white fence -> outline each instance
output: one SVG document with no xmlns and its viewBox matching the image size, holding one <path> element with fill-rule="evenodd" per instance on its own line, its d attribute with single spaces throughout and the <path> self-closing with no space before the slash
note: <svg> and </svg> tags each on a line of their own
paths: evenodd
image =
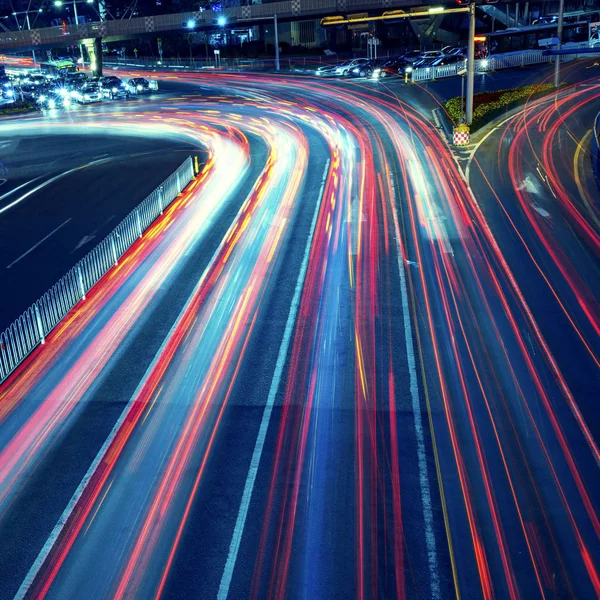
<svg viewBox="0 0 600 600">
<path fill-rule="evenodd" d="M 0 335 L 0 382 L 4 381 L 28 354 L 40 343 L 44 343 L 47 335 L 105 274 L 116 264 L 120 258 L 175 198 L 194 177 L 193 159 L 189 158 L 120 223 L 111 233 L 85 256 L 61 279 Z"/>
<path fill-rule="evenodd" d="M 554 56 L 544 55 L 542 50 L 531 50 L 529 51 L 499 55 L 495 55 L 488 58 L 475 61 L 475 71 L 478 73 L 489 72 L 497 70 L 553 62 Z M 464 63 L 458 63 L 454 64 L 437 67 L 426 67 L 414 69 L 411 74 L 411 78 L 413 82 L 427 81 L 452 76 L 456 76 L 459 70 L 464 68 Z M 600 56 L 600 49 L 598 53 L 588 53 L 566 54 L 561 56 L 561 62 L 573 60 L 577 58 L 590 58 L 596 56 Z"/>
</svg>

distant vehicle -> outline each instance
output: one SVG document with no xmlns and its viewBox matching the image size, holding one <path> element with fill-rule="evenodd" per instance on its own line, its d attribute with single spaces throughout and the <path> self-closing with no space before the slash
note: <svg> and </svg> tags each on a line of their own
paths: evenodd
<svg viewBox="0 0 600 600">
<path fill-rule="evenodd" d="M 466 61 L 466 57 L 460 54 L 453 54 L 455 55 L 450 55 L 442 57 L 437 59 L 433 62 L 431 64 L 432 67 L 444 66 L 449 65 L 460 63 L 464 63 Z"/>
<path fill-rule="evenodd" d="M 412 65 L 403 58 L 397 58 L 387 61 L 383 66 L 373 69 L 372 78 L 381 79 L 391 76 L 402 76 L 412 71 Z"/>
<path fill-rule="evenodd" d="M 111 98 L 109 99 L 123 98 L 127 99 L 129 96 L 129 92 L 125 83 L 120 78 L 113 76 L 100 78 L 100 86 L 104 97 Z"/>
<path fill-rule="evenodd" d="M 410 63 L 412 63 L 420 58 L 421 58 L 422 54 L 421 51 L 417 50 L 413 50 L 405 53 L 400 57 L 404 59 L 404 60 Z"/>
<path fill-rule="evenodd" d="M 96 83 L 87 83 L 76 91 L 74 97 L 77 102 L 82 104 L 86 104 L 96 102 L 101 102 L 103 98 L 102 88 Z"/>
<path fill-rule="evenodd" d="M 61 61 L 51 61 L 40 64 L 40 70 L 42 75 L 54 78 L 64 78 L 68 73 L 77 73 L 77 68 L 72 61 L 63 60 Z"/>
<path fill-rule="evenodd" d="M 356 59 L 349 60 L 339 65 L 336 69 L 335 74 L 337 75 L 341 75 L 346 77 L 350 75 L 352 69 L 359 66 L 364 63 L 368 62 L 368 59 L 364 58 L 358 58 Z"/>
<path fill-rule="evenodd" d="M 335 75 L 336 73 L 337 65 L 323 65 L 318 67 L 315 71 L 315 75 L 320 76 L 328 76 Z"/>
<path fill-rule="evenodd" d="M 413 68 L 420 68 L 430 66 L 436 60 L 445 56 L 445 54 L 441 51 L 429 51 L 422 53 L 420 58 L 413 62 Z"/>
<path fill-rule="evenodd" d="M 389 57 L 384 57 L 386 58 L 368 60 L 352 68 L 350 74 L 351 76 L 360 77 L 370 77 L 372 74 L 374 69 L 381 66 L 387 62 L 389 62 Z"/>
<path fill-rule="evenodd" d="M 36 100 L 37 104 L 44 110 L 49 110 L 65 108 L 69 108 L 72 104 L 71 99 L 68 94 L 64 94 L 53 90 L 46 94 L 40 94 Z"/>
<path fill-rule="evenodd" d="M 127 86 L 130 93 L 135 94 L 140 94 L 149 93 L 158 87 L 154 85 L 157 82 L 151 82 L 143 78 L 132 78 L 127 81 Z"/>
<path fill-rule="evenodd" d="M 82 72 L 79 72 L 66 75 L 63 81 L 63 86 L 69 90 L 69 91 L 78 89 L 80 87 L 86 84 L 88 80 L 88 78 L 86 74 Z"/>
</svg>

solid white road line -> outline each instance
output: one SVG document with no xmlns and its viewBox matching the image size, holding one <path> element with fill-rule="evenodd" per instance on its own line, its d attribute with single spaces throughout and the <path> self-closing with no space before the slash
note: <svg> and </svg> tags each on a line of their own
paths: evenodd
<svg viewBox="0 0 600 600">
<path fill-rule="evenodd" d="M 6 268 L 9 269 L 21 260 L 32 252 L 55 233 L 72 220 L 72 218 L 70 217 L 60 225 L 57 227 L 28 250 L 8 265 Z"/>
<path fill-rule="evenodd" d="M 404 259 L 400 243 L 401 236 L 396 208 L 396 197 L 394 185 L 392 181 L 392 211 L 396 236 L 396 240 L 401 292 L 401 300 L 403 315 L 406 349 L 409 371 L 409 385 L 412 401 L 413 415 L 416 438 L 420 488 L 425 529 L 425 537 L 428 559 L 431 590 L 431 599 L 440 600 L 441 596 L 436 546 L 433 528 L 433 517 L 429 479 L 427 467 L 422 415 L 418 384 L 416 362 L 412 334 L 412 326 L 409 308 Z"/>
<path fill-rule="evenodd" d="M 217 596 L 218 600 L 225 600 L 228 595 L 231 581 L 235 567 L 255 482 L 276 395 L 281 379 L 289 346 L 295 326 L 297 313 L 308 265 L 309 257 L 317 221 L 323 197 L 323 192 L 329 167 L 330 161 L 328 160 L 323 173 L 321 186 L 302 262 L 277 359 L 274 373 L 250 463 L 236 522 L 229 549 L 228 555 Z"/>
<path fill-rule="evenodd" d="M 178 317 L 160 347 L 137 388 L 125 407 L 118 420 L 105 441 L 73 495 L 24 579 L 13 600 L 23 600 L 29 591 L 42 567 L 52 550 L 57 540 L 73 512 L 98 466 L 104 458 L 123 423 L 128 415 L 135 400 L 144 387 L 160 358 L 166 346 L 204 282 L 212 266 L 240 218 L 241 208 L 206 267 L 202 275 L 181 311 Z"/>
</svg>

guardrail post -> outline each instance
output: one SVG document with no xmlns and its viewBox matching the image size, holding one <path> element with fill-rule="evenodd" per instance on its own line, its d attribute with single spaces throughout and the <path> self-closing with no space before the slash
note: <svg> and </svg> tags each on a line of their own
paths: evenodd
<svg viewBox="0 0 600 600">
<path fill-rule="evenodd" d="M 163 185 L 161 184 L 158 189 L 158 198 L 160 213 L 162 216 L 164 208 L 163 197 L 164 192 L 163 191 Z"/>
<path fill-rule="evenodd" d="M 85 290 L 83 282 L 83 279 L 81 271 L 81 266 L 77 265 L 78 282 L 80 290 L 81 298 L 81 299 L 85 300 L 86 298 Z"/>
<path fill-rule="evenodd" d="M 41 317 L 37 303 L 35 303 L 34 306 L 35 313 L 36 317 L 36 321 L 41 344 L 45 344 L 45 338 L 41 320 Z"/>
<path fill-rule="evenodd" d="M 177 181 L 177 185 L 178 193 L 181 193 L 181 185 L 179 169 L 176 174 Z"/>
<path fill-rule="evenodd" d="M 139 211 L 139 209 L 137 209 L 136 212 L 136 218 L 138 229 L 139 236 L 141 239 L 143 232 L 142 233 L 141 221 Z"/>
<path fill-rule="evenodd" d="M 114 237 L 114 235 L 111 235 L 110 238 L 111 242 L 111 246 L 114 264 L 115 266 L 118 265 L 118 259 Z"/>
</svg>

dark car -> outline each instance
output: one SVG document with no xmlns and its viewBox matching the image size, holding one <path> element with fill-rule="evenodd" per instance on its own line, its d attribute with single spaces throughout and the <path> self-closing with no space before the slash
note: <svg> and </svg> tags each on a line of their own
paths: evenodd
<svg viewBox="0 0 600 600">
<path fill-rule="evenodd" d="M 126 84 L 119 78 L 114 76 L 100 78 L 100 86 L 102 90 L 103 96 L 111 99 L 122 98 L 128 99 L 129 95 L 129 91 Z"/>
<path fill-rule="evenodd" d="M 403 59 L 407 62 L 412 63 L 422 57 L 422 52 L 418 50 L 412 50 L 414 51 L 409 51 L 403 54 L 401 57 Z"/>
<path fill-rule="evenodd" d="M 75 91 L 87 83 L 88 79 L 87 75 L 81 72 L 69 74 L 64 78 L 63 83 L 63 87 L 70 91 Z"/>
<path fill-rule="evenodd" d="M 65 108 L 70 108 L 72 104 L 70 96 L 63 87 L 59 90 L 53 89 L 46 93 L 40 94 L 36 99 L 37 104 L 44 110 L 49 110 Z"/>
<path fill-rule="evenodd" d="M 132 78 L 127 81 L 127 85 L 128 89 L 131 94 L 141 94 L 150 93 L 154 88 L 148 80 L 144 78 Z"/>
<path fill-rule="evenodd" d="M 403 58 L 396 58 L 388 61 L 380 67 L 374 68 L 372 76 L 373 78 L 380 79 L 392 76 L 403 76 L 412 70 L 411 64 Z"/>
<path fill-rule="evenodd" d="M 354 77 L 371 77 L 374 70 L 377 68 L 382 66 L 390 60 L 388 56 L 387 58 L 376 59 L 372 59 L 362 63 L 352 68 L 349 74 Z"/>
<path fill-rule="evenodd" d="M 431 66 L 434 67 L 449 65 L 460 63 L 465 63 L 466 59 L 463 55 L 459 54 L 453 54 L 455 55 L 450 55 L 439 58 L 432 63 Z"/>
</svg>

